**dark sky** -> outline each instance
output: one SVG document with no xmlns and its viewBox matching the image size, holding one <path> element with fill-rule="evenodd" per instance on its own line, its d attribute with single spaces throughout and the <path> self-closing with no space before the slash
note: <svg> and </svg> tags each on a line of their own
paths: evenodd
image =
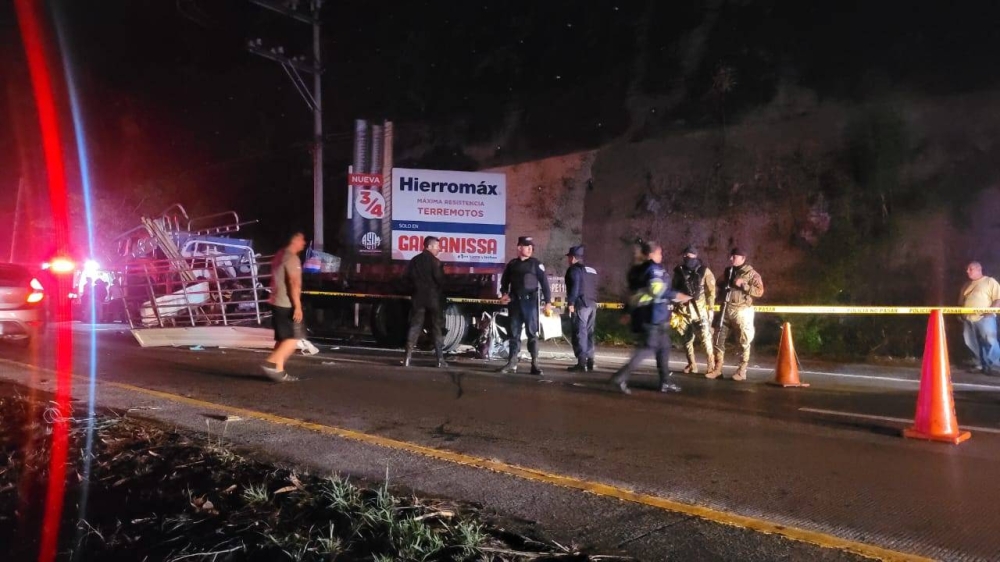
<svg viewBox="0 0 1000 562">
<path fill-rule="evenodd" d="M 328 222 L 342 212 L 343 173 L 350 157 L 350 131 L 353 118 L 392 118 L 400 129 L 397 152 L 412 159 L 403 164 L 442 168 L 468 168 L 534 158 L 691 127 L 715 126 L 719 119 L 718 99 L 712 95 L 713 78 L 720 68 L 732 68 L 738 83 L 724 101 L 729 118 L 771 101 L 780 83 L 794 83 L 817 91 L 821 99 L 868 100 L 894 91 L 937 94 L 993 87 L 998 77 L 995 36 L 1000 11 L 994 3 L 758 1 L 399 1 L 328 0 L 323 12 L 324 31 Z M 245 52 L 246 39 L 260 37 L 266 45 L 282 44 L 290 54 L 309 53 L 310 29 L 243 0 L 103 0 L 91 2 L 60 0 L 93 150 L 96 186 L 104 195 L 155 190 L 208 210 L 237 209 L 266 221 L 260 235 L 273 236 L 287 222 L 309 225 L 311 214 L 310 113 L 278 65 Z M 24 59 L 11 6 L 0 7 L 4 73 L 25 93 L 31 89 L 15 71 Z M 18 176 L 11 126 L 0 125 L 0 198 L 5 205 Z M 459 148 L 472 143 L 493 147 L 493 156 L 477 162 L 464 156 Z M 0 93 L 0 117 L 10 114 L 11 87 Z"/>
</svg>

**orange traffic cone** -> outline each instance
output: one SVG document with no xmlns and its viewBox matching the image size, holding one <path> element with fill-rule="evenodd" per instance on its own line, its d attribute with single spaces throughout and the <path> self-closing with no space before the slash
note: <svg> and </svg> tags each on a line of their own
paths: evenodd
<svg viewBox="0 0 1000 562">
<path fill-rule="evenodd" d="M 929 320 L 924 351 L 923 364 L 914 425 L 910 428 L 903 431 L 904 437 L 940 441 L 957 444 L 971 437 L 971 433 L 967 431 L 960 431 L 955 411 L 950 374 L 950 367 L 945 336 L 943 317 L 940 310 L 933 310 Z"/>
<path fill-rule="evenodd" d="M 775 374 L 775 380 L 769 383 L 770 384 L 785 387 L 807 387 L 810 385 L 800 382 L 797 356 L 794 349 L 791 327 L 790 323 L 786 322 L 782 328 L 782 336 L 777 358 L 777 362 Z"/>
</svg>

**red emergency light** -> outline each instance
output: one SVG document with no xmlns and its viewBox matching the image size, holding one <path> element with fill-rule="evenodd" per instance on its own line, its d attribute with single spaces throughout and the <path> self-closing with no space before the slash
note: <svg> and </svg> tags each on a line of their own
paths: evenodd
<svg viewBox="0 0 1000 562">
<path fill-rule="evenodd" d="M 43 265 L 43 269 L 48 269 L 57 274 L 65 274 L 74 272 L 76 270 L 76 266 L 75 262 L 67 258 L 54 258 L 54 259 Z"/>
</svg>

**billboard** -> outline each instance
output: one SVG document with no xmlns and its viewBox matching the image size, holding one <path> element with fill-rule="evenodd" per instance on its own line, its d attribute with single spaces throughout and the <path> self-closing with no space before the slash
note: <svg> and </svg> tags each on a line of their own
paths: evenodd
<svg viewBox="0 0 1000 562">
<path fill-rule="evenodd" d="M 381 236 L 381 223 L 383 219 L 386 206 L 386 200 L 381 192 L 383 185 L 381 174 L 354 173 L 350 171 L 348 176 L 349 190 L 349 204 L 347 217 L 357 222 L 361 232 L 356 242 L 356 250 L 362 254 L 377 254 L 382 252 L 383 244 Z"/>
<path fill-rule="evenodd" d="M 421 251 L 423 237 L 433 235 L 441 239 L 442 250 L 438 258 L 445 262 L 475 264 L 505 263 L 506 175 L 496 173 L 443 171 L 394 168 L 392 174 L 392 234 L 391 249 L 393 259 L 409 260 Z"/>
</svg>

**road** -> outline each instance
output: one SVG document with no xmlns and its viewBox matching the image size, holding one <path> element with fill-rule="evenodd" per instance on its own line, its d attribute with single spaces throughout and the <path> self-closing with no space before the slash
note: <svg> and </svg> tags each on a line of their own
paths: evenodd
<svg viewBox="0 0 1000 562">
<path fill-rule="evenodd" d="M 498 375 L 496 365 L 469 358 L 454 358 L 451 369 L 401 368 L 398 352 L 322 346 L 320 356 L 293 358 L 288 369 L 303 378 L 299 383 L 276 385 L 256 376 L 260 353 L 242 350 L 139 349 L 129 334 L 113 329 L 96 333 L 98 356 L 96 373 L 107 402 L 145 398 L 203 410 L 209 404 L 253 414 L 263 421 L 309 429 L 332 428 L 325 436 L 279 438 L 266 424 L 239 436 L 244 443 L 293 461 L 372 478 L 385 470 L 386 456 L 373 455 L 370 448 L 390 448 L 398 483 L 416 490 L 479 502 L 500 514 L 534 521 L 556 536 L 603 551 L 622 552 L 643 559 L 848 560 L 851 555 L 817 546 L 872 545 L 875 549 L 861 553 L 891 559 L 898 553 L 948 560 L 1000 560 L 1000 537 L 994 532 L 995 508 L 1000 502 L 1000 379 L 955 373 L 959 422 L 973 430 L 973 439 L 958 446 L 901 439 L 898 432 L 913 415 L 918 374 L 914 369 L 830 366 L 805 370 L 812 385 L 809 389 L 783 389 L 763 384 L 772 377 L 764 364 L 744 383 L 679 375 L 682 394 L 653 393 L 655 377 L 650 370 L 635 376 L 633 396 L 620 395 L 606 381 L 621 354 L 609 350 L 598 358 L 607 369 L 581 375 L 568 374 L 558 352 L 547 355 L 544 377 Z M 51 353 L 37 356 L 2 347 L 0 375 L 13 380 L 28 378 L 18 364 L 51 365 Z M 88 373 L 88 334 L 76 331 L 74 364 L 78 376 Z M 806 542 L 791 542 L 753 529 L 792 536 Z M 441 458 L 429 458 L 422 447 L 442 452 Z M 469 468 L 489 462 L 497 463 L 488 470 Z M 35 376 L 36 384 L 52 383 L 46 376 Z M 430 366 L 429 356 L 416 362 Z"/>
</svg>

